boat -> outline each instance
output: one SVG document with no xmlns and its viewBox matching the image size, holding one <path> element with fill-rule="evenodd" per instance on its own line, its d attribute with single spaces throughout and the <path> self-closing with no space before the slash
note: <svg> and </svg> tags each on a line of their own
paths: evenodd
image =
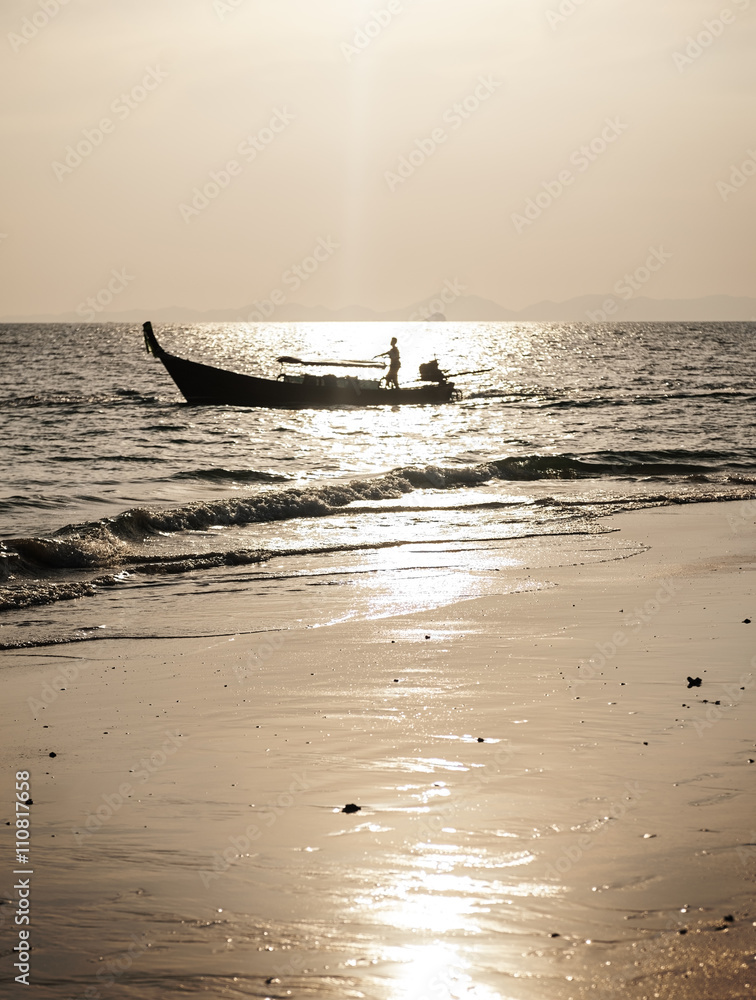
<svg viewBox="0 0 756 1000">
<path fill-rule="evenodd" d="M 165 351 L 159 343 L 149 320 L 142 325 L 147 350 L 160 360 L 187 402 L 194 405 L 229 405 L 247 407 L 279 408 L 357 407 L 447 403 L 459 397 L 454 385 L 436 366 L 432 370 L 432 381 L 423 384 L 397 388 L 386 387 L 379 378 L 362 378 L 356 375 L 340 376 L 333 374 L 292 373 L 283 369 L 284 364 L 308 367 L 384 368 L 384 364 L 371 361 L 307 360 L 286 356 L 277 359 L 282 365 L 282 372 L 275 378 L 259 377 L 235 372 L 184 359 Z"/>
</svg>

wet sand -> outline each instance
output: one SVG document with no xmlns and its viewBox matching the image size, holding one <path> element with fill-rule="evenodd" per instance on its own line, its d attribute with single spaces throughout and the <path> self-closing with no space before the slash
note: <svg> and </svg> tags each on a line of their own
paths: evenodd
<svg viewBox="0 0 756 1000">
<path fill-rule="evenodd" d="M 632 557 L 545 570 L 501 566 L 501 594 L 463 600 L 430 611 L 257 635 L 178 640 L 106 641 L 4 653 L 0 673 L 6 789 L 2 822 L 12 819 L 12 772 L 31 773 L 32 995 L 42 997 L 279 997 L 545 1000 L 575 998 L 742 998 L 756 996 L 756 808 L 756 666 L 754 570 L 756 566 L 756 509 L 751 502 L 659 508 L 611 518 Z M 13 870 L 5 865 L 0 916 L 7 949 L 15 944 Z M 0 973 L 14 995 L 12 960 L 6 954 Z"/>
</svg>

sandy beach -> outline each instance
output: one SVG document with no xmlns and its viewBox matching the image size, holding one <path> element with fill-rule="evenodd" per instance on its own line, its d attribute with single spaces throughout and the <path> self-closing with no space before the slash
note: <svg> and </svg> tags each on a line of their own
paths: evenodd
<svg viewBox="0 0 756 1000">
<path fill-rule="evenodd" d="M 756 996 L 756 769 L 755 510 L 753 502 L 660 507 L 609 518 L 628 555 L 541 570 L 502 564 L 494 591 L 420 612 L 387 614 L 321 627 L 176 640 L 105 640 L 2 653 L 0 694 L 5 710 L 3 823 L 13 821 L 13 774 L 30 772 L 30 876 L 6 850 L 0 914 L 6 945 L 1 980 L 8 995 L 60 998 L 272 997 L 547 1000 L 609 997 L 729 1000 Z M 16 879 L 30 881 L 30 990 L 15 982 L 9 950 L 18 944 Z"/>
</svg>

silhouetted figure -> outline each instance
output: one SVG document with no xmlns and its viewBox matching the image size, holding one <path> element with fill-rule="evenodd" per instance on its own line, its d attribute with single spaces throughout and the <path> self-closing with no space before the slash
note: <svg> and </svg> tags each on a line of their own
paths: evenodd
<svg viewBox="0 0 756 1000">
<path fill-rule="evenodd" d="M 401 366 L 399 349 L 397 345 L 397 337 L 391 338 L 391 346 L 389 350 L 375 357 L 388 357 L 390 362 L 388 371 L 384 378 L 387 387 L 399 388 L 398 379 L 398 372 Z"/>
</svg>

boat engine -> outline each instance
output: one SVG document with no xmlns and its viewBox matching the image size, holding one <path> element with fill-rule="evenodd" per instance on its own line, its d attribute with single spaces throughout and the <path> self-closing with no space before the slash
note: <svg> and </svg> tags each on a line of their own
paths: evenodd
<svg viewBox="0 0 756 1000">
<path fill-rule="evenodd" d="M 437 358 L 431 361 L 420 365 L 419 370 L 420 380 L 425 381 L 443 383 L 447 381 L 446 373 L 439 368 Z"/>
</svg>

